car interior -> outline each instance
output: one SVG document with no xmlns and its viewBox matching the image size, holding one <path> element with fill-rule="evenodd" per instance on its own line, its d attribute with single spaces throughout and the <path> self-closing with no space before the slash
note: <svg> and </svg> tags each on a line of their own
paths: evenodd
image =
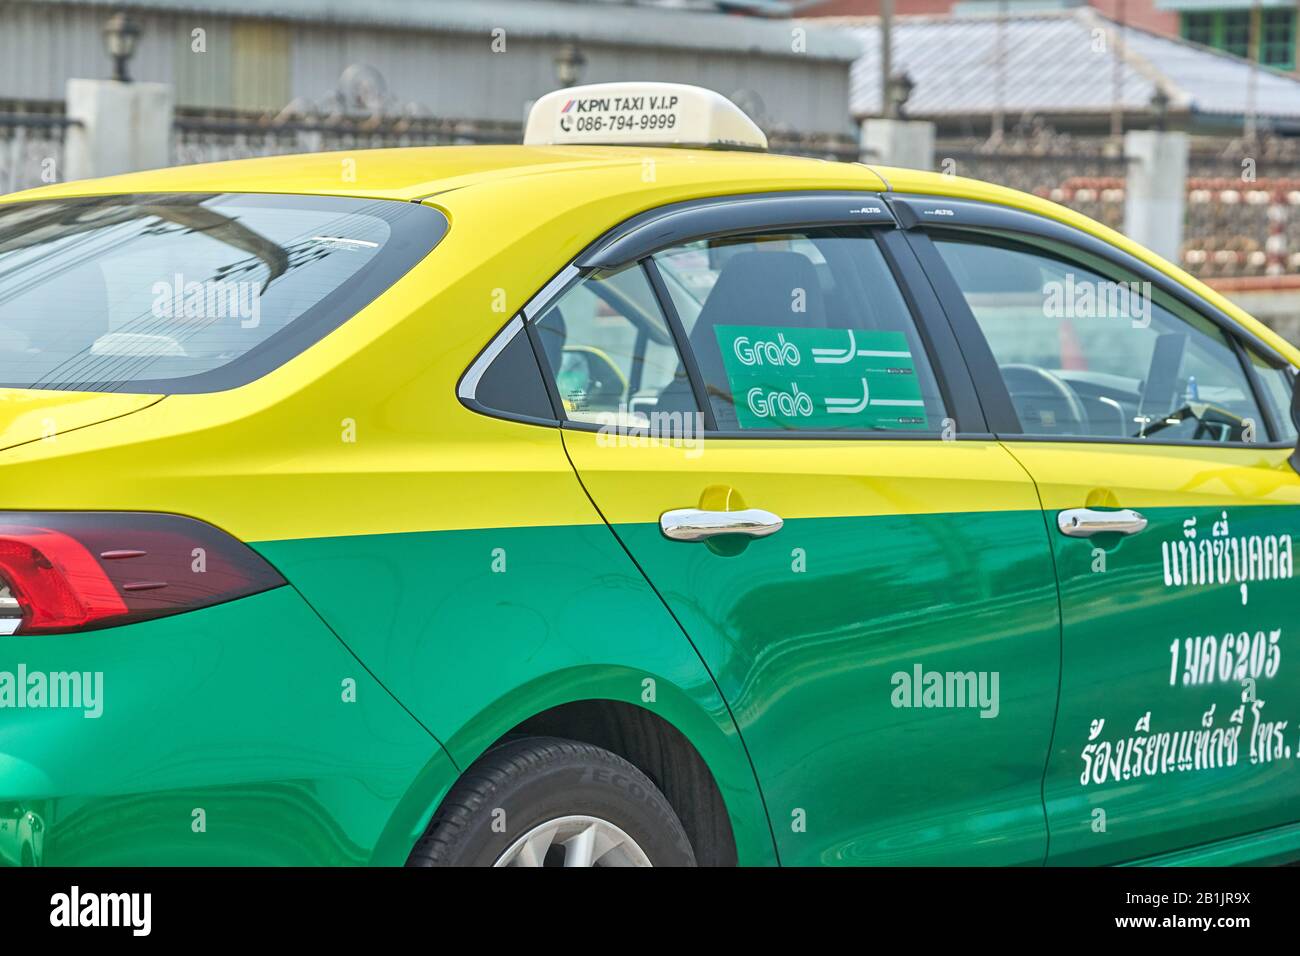
<svg viewBox="0 0 1300 956">
<path fill-rule="evenodd" d="M 1241 440 L 1248 419 L 1259 420 L 1259 411 L 1245 381 L 1238 358 L 1223 333 L 1202 317 L 1173 312 L 1174 304 L 1158 291 L 1143 303 L 1134 296 L 1130 315 L 1126 294 L 1119 296 L 1119 312 L 1084 300 L 1053 303 L 1049 293 L 1119 285 L 1076 264 L 1041 253 L 983 241 L 947 238 L 936 243 L 992 349 L 1025 433 L 1038 436 L 1077 436 L 1223 442 Z"/>
</svg>

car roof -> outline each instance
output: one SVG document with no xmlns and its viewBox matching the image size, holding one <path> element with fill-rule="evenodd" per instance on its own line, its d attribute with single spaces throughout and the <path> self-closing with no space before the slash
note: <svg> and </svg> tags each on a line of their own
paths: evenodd
<svg viewBox="0 0 1300 956">
<path fill-rule="evenodd" d="M 823 168 L 828 179 L 843 179 L 846 164 L 766 153 L 722 150 L 612 146 L 553 146 L 481 145 L 359 149 L 309 154 L 262 157 L 196 165 L 178 166 L 41 187 L 3 197 L 10 201 L 126 193 L 239 192 L 316 194 L 415 201 L 473 184 L 527 176 L 565 176 L 576 182 L 592 169 L 653 164 L 660 170 L 669 171 L 674 180 L 715 180 L 718 166 L 744 164 L 756 175 L 779 179 L 791 172 L 803 179 Z M 880 188 L 863 166 L 856 166 L 864 179 L 860 188 Z M 640 186 L 641 176 L 629 179 Z"/>
</svg>

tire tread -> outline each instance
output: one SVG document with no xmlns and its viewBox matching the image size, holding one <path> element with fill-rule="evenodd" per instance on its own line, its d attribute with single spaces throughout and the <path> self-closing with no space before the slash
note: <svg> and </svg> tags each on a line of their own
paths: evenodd
<svg viewBox="0 0 1300 956">
<path fill-rule="evenodd" d="M 657 801 L 661 802 L 671 819 L 677 821 L 676 815 L 659 790 L 634 764 L 607 750 L 587 743 L 556 737 L 526 737 L 506 741 L 490 749 L 463 773 L 435 813 L 424 833 L 411 852 L 407 865 L 424 867 L 455 865 L 456 853 L 464 838 L 486 809 L 496 805 L 496 796 L 508 790 L 514 782 L 553 763 L 563 761 L 586 761 L 601 764 L 641 779 Z M 682 832 L 681 839 L 690 845 Z"/>
</svg>

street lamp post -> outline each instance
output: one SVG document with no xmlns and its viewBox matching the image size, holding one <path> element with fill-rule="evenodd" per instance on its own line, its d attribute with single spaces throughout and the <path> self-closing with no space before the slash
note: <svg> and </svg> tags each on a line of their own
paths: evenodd
<svg viewBox="0 0 1300 956">
<path fill-rule="evenodd" d="M 1253 145 L 1258 139 L 1257 92 L 1262 39 L 1258 30 L 1262 17 L 1260 0 L 1253 0 L 1250 15 L 1250 25 L 1247 54 L 1248 64 L 1248 72 L 1243 123 L 1244 140 Z"/>
<path fill-rule="evenodd" d="M 124 12 L 118 11 L 106 21 L 102 29 L 104 46 L 113 63 L 113 80 L 124 83 L 130 82 L 127 66 L 134 54 L 141 31 L 140 26 Z"/>
<path fill-rule="evenodd" d="M 892 42 L 894 7 L 894 0 L 881 0 L 880 15 L 880 59 L 881 115 L 886 119 L 897 118 L 890 103 L 890 87 L 893 76 L 892 61 Z"/>
<path fill-rule="evenodd" d="M 1007 0 L 998 0 L 995 30 L 994 71 L 994 101 L 991 121 L 990 140 L 996 145 L 1002 145 L 1005 133 L 1005 84 L 1006 62 L 1005 35 L 1007 23 Z"/>
<path fill-rule="evenodd" d="M 1170 104 L 1170 98 L 1163 88 L 1158 84 L 1150 99 L 1149 103 L 1152 116 L 1153 128 L 1162 132 L 1167 129 Z"/>
<path fill-rule="evenodd" d="M 889 79 L 886 91 L 887 109 L 886 115 L 890 118 L 897 119 L 905 118 L 905 105 L 915 87 L 915 83 L 907 73 L 900 71 L 892 74 Z"/>
<path fill-rule="evenodd" d="M 561 88 L 575 86 L 581 76 L 586 64 L 586 58 L 574 43 L 564 45 L 554 60 L 556 75 Z"/>
</svg>

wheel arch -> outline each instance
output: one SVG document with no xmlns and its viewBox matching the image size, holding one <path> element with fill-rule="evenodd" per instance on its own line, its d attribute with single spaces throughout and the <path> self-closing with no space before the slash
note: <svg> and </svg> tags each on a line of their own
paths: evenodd
<svg viewBox="0 0 1300 956">
<path fill-rule="evenodd" d="M 592 699 L 561 704 L 528 718 L 491 745 L 485 753 L 502 743 L 522 737 L 549 736 L 586 742 L 621 756 L 646 774 L 664 795 L 682 823 L 700 866 L 735 866 L 739 860 L 731 816 L 711 769 L 690 740 L 669 722 L 649 709 L 621 701 Z"/>
<path fill-rule="evenodd" d="M 421 825 L 406 847 L 408 853 L 462 771 L 503 741 L 527 735 L 559 736 L 603 747 L 630 761 L 659 786 L 682 821 L 702 862 L 768 865 L 777 863 L 774 842 L 758 784 L 732 717 L 707 673 L 685 687 L 664 676 L 621 666 L 596 665 L 552 673 L 520 687 L 483 708 L 456 732 L 443 739 L 447 754 L 458 770 L 433 788 L 418 781 L 411 787 L 412 797 L 424 801 Z"/>
</svg>

